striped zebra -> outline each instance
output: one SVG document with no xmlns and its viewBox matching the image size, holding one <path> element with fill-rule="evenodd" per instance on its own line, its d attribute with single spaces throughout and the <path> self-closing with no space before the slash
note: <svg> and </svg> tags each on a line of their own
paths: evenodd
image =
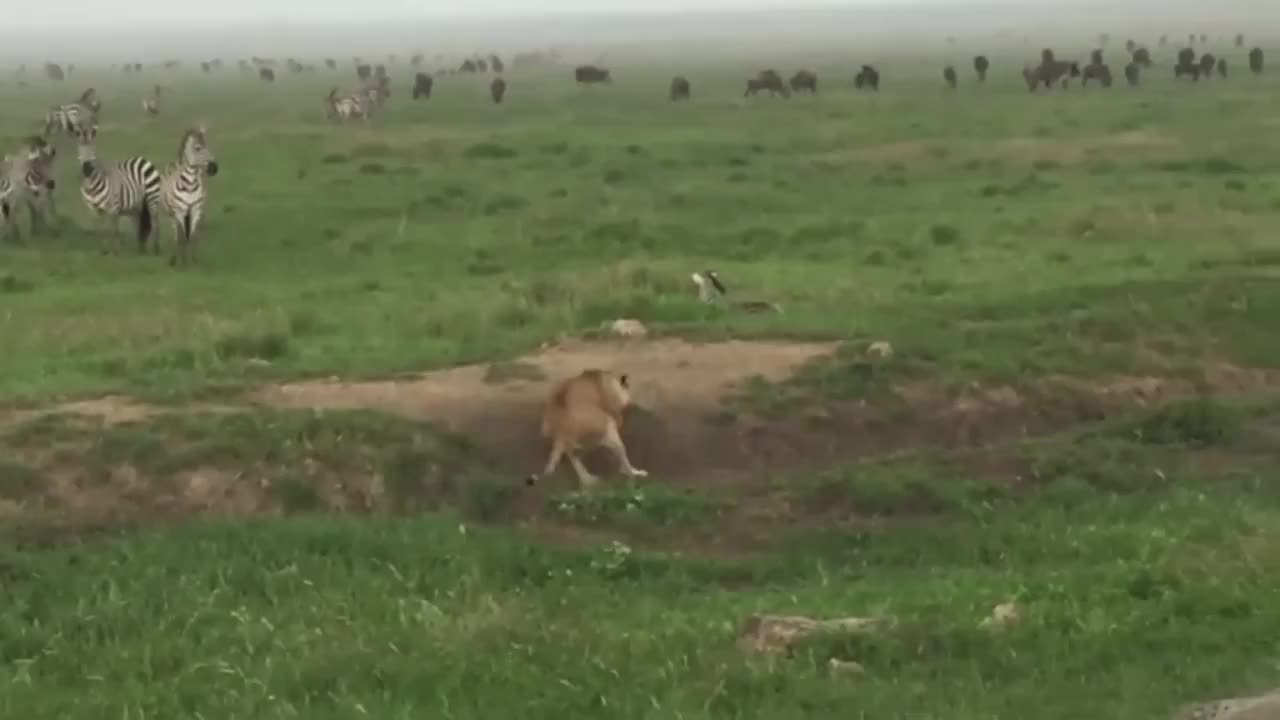
<svg viewBox="0 0 1280 720">
<path fill-rule="evenodd" d="M 156 167 L 146 158 L 134 157 L 110 165 L 98 159 L 96 149 L 97 125 L 82 128 L 79 135 L 78 156 L 82 169 L 81 195 L 87 207 L 100 220 L 111 224 L 110 245 L 104 237 L 101 254 L 119 254 L 119 219 L 125 215 L 135 217 L 140 253 L 145 254 L 155 218 L 159 211 L 161 179 Z M 158 243 L 152 243 L 155 254 L 159 252 Z"/>
<path fill-rule="evenodd" d="M 44 135 L 47 139 L 57 131 L 74 137 L 78 136 L 81 128 L 91 124 L 96 124 L 101 105 L 99 98 L 94 88 L 88 88 L 76 102 L 64 105 L 52 106 L 46 114 Z"/>
<path fill-rule="evenodd" d="M 36 229 L 38 215 L 32 197 L 53 190 L 55 185 L 50 173 L 53 154 L 41 139 L 33 137 L 17 156 L 6 155 L 0 162 L 0 238 L 20 239 L 17 217 L 19 202 L 25 200 L 31 213 L 33 234 Z"/>
<path fill-rule="evenodd" d="M 199 224 L 203 214 L 207 193 L 205 186 L 205 176 L 215 176 L 218 171 L 218 165 L 208 145 L 206 127 L 201 127 L 185 131 L 179 147 L 178 160 L 167 167 L 162 179 L 161 197 L 164 208 L 172 220 L 175 232 L 175 246 L 170 265 L 195 261 L 196 256 L 194 244 Z"/>
<path fill-rule="evenodd" d="M 357 117 L 367 120 L 369 116 L 367 105 L 367 97 L 363 94 L 338 96 L 338 88 L 334 87 L 327 98 L 328 112 L 329 118 L 344 121 Z"/>
</svg>

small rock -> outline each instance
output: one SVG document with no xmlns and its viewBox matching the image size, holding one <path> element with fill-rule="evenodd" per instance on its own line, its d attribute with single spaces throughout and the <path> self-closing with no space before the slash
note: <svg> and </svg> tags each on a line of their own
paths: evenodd
<svg viewBox="0 0 1280 720">
<path fill-rule="evenodd" d="M 639 320 L 631 319 L 618 319 L 611 324 L 610 329 L 613 334 L 623 337 L 634 338 L 645 337 L 648 333 L 647 329 Z"/>
<path fill-rule="evenodd" d="M 893 356 L 893 346 L 887 341 L 877 341 L 870 344 L 867 349 L 867 355 L 886 359 Z"/>
<path fill-rule="evenodd" d="M 828 670 L 834 676 L 860 676 L 865 674 L 865 668 L 858 662 L 847 660 L 841 660 L 837 658 L 831 658 L 828 662 Z"/>
<path fill-rule="evenodd" d="M 1236 698 L 1192 705 L 1183 708 L 1173 716 L 1174 720 L 1275 720 L 1280 717 L 1280 692 L 1250 698 Z"/>
<path fill-rule="evenodd" d="M 777 653 L 787 651 L 797 640 L 817 634 L 835 632 L 851 633 L 872 631 L 893 623 L 891 618 L 869 617 L 854 617 L 825 620 L 818 620 L 802 616 L 752 615 L 743 622 L 739 634 L 741 643 L 746 649 L 763 653 Z"/>
<path fill-rule="evenodd" d="M 1020 606 L 1016 602 L 1010 601 L 996 606 L 993 610 L 992 614 L 981 623 L 981 627 L 999 629 L 1009 626 L 1021 620 L 1022 614 Z"/>
</svg>

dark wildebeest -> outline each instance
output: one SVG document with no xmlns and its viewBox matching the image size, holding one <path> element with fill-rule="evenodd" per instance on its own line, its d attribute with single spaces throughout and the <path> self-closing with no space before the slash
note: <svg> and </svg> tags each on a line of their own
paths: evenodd
<svg viewBox="0 0 1280 720">
<path fill-rule="evenodd" d="M 1245 43 L 1245 36 L 1241 33 L 1235 36 L 1234 45 L 1239 48 L 1243 48 Z"/>
<path fill-rule="evenodd" d="M 816 74 L 808 70 L 803 70 L 798 71 L 790 78 L 789 85 L 792 91 L 797 94 L 807 91 L 811 94 L 816 94 L 818 89 L 818 78 Z"/>
<path fill-rule="evenodd" d="M 854 80 L 855 89 L 861 90 L 865 89 L 878 92 L 880 81 L 880 75 L 877 69 L 870 65 L 863 65 Z"/>
<path fill-rule="evenodd" d="M 492 101 L 496 104 L 502 104 L 504 99 L 507 86 L 506 81 L 500 76 L 495 76 L 490 84 L 490 93 Z"/>
<path fill-rule="evenodd" d="M 1124 67 L 1124 72 L 1127 83 L 1131 86 L 1139 86 L 1141 69 L 1139 65 L 1135 62 L 1130 62 Z"/>
<path fill-rule="evenodd" d="M 669 89 L 669 99 L 673 102 L 691 99 L 691 85 L 688 79 L 682 76 L 677 76 L 672 79 Z"/>
<path fill-rule="evenodd" d="M 1199 36 L 1201 45 L 1208 44 L 1208 37 L 1207 33 L 1201 33 Z"/>
<path fill-rule="evenodd" d="M 200 65 L 201 71 L 206 74 L 210 72 L 210 64 L 207 62 L 201 62 Z"/>
<path fill-rule="evenodd" d="M 1251 71 L 1256 74 L 1262 74 L 1264 66 L 1264 55 L 1261 48 L 1255 46 L 1249 53 L 1248 59 Z"/>
<path fill-rule="evenodd" d="M 774 69 L 767 69 L 758 73 L 756 77 L 748 79 L 744 93 L 744 97 L 753 96 L 766 89 L 774 96 L 790 97 L 790 92 L 780 75 Z"/>
<path fill-rule="evenodd" d="M 420 67 L 425 60 L 424 53 L 419 52 L 412 55 L 410 59 L 409 64 L 414 68 Z"/>
<path fill-rule="evenodd" d="M 1192 32 L 1188 37 L 1189 45 L 1195 46 L 1197 36 Z"/>
<path fill-rule="evenodd" d="M 1132 61 L 1139 66 L 1145 69 L 1150 68 L 1152 64 L 1150 53 L 1148 49 L 1144 47 L 1138 47 L 1132 54 Z"/>
<path fill-rule="evenodd" d="M 1216 69 L 1219 76 L 1224 79 L 1228 78 L 1229 71 L 1227 62 L 1225 58 L 1219 58 L 1217 61 Z"/>
<path fill-rule="evenodd" d="M 1093 49 L 1090 54 L 1090 65 L 1100 65 L 1104 64 L 1103 53 L 1102 49 Z"/>
<path fill-rule="evenodd" d="M 487 72 L 489 68 L 488 64 L 486 60 L 482 58 L 477 58 L 475 61 L 476 71 L 482 73 Z"/>
<path fill-rule="evenodd" d="M 957 87 L 958 81 L 957 74 L 954 67 L 948 64 L 943 71 L 943 77 L 945 82 L 950 89 L 955 90 Z"/>
<path fill-rule="evenodd" d="M 1041 55 L 1041 60 L 1042 64 L 1047 64 L 1052 63 L 1056 60 L 1053 50 L 1049 48 L 1043 48 Z"/>
<path fill-rule="evenodd" d="M 1113 80 L 1112 74 L 1109 66 L 1104 63 L 1091 63 L 1082 70 L 1082 86 L 1087 86 L 1090 79 L 1098 80 L 1103 87 L 1107 88 L 1111 87 Z"/>
<path fill-rule="evenodd" d="M 574 72 L 575 80 L 578 84 L 586 84 L 611 83 L 611 74 L 609 70 L 589 65 L 576 67 Z"/>
<path fill-rule="evenodd" d="M 466 58 L 459 68 L 459 72 L 464 73 L 473 73 L 477 71 L 477 66 L 474 60 Z"/>
<path fill-rule="evenodd" d="M 496 55 L 490 55 L 489 64 L 493 72 L 498 73 L 503 73 L 505 69 L 505 66 L 502 60 Z"/>
<path fill-rule="evenodd" d="M 1185 76 L 1189 77 L 1194 81 L 1198 81 L 1200 77 L 1200 66 L 1194 62 L 1189 64 L 1178 63 L 1174 68 L 1175 79 Z"/>
<path fill-rule="evenodd" d="M 329 58 L 325 60 L 326 67 L 330 70 L 336 70 L 337 66 L 336 60 L 332 59 L 333 58 Z"/>
<path fill-rule="evenodd" d="M 429 74 L 422 72 L 416 73 L 412 94 L 413 100 L 424 99 L 429 99 L 432 92 L 434 82 L 433 78 Z"/>
<path fill-rule="evenodd" d="M 1028 81 L 1029 86 L 1033 91 L 1041 84 L 1047 89 L 1059 84 L 1064 89 L 1068 88 L 1070 79 L 1080 77 L 1082 73 L 1079 64 L 1074 61 L 1065 61 L 1051 60 L 1042 62 L 1039 66 L 1030 69 L 1030 77 L 1024 70 L 1024 76 Z"/>
<path fill-rule="evenodd" d="M 1206 53 L 1200 58 L 1199 65 L 1200 73 L 1201 77 L 1207 79 L 1211 78 L 1217 63 L 1215 56 L 1210 53 Z"/>
<path fill-rule="evenodd" d="M 380 79 L 388 77 L 387 68 L 382 64 L 378 64 L 375 68 L 373 74 L 375 78 Z"/>
<path fill-rule="evenodd" d="M 275 72 L 270 68 L 259 68 L 259 77 L 262 81 L 269 82 L 274 82 L 275 78 Z"/>
<path fill-rule="evenodd" d="M 356 67 L 356 72 L 358 80 L 362 83 L 366 82 L 372 77 L 372 69 L 370 65 L 366 64 L 358 64 Z"/>
<path fill-rule="evenodd" d="M 983 55 L 978 55 L 973 60 L 973 66 L 980 83 L 985 81 L 990 64 L 988 58 Z"/>
<path fill-rule="evenodd" d="M 1132 39 L 1128 39 L 1125 44 L 1125 48 L 1127 53 L 1132 55 L 1138 46 L 1137 42 Z"/>
<path fill-rule="evenodd" d="M 45 67 L 46 76 L 51 80 L 58 81 L 63 81 L 65 77 L 64 71 L 58 64 L 50 62 L 46 62 Z"/>
</svg>

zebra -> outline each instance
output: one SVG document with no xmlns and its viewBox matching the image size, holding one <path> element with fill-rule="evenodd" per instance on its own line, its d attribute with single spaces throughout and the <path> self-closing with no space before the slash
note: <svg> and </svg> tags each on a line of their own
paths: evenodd
<svg viewBox="0 0 1280 720">
<path fill-rule="evenodd" d="M 367 120 L 369 116 L 367 104 L 367 97 L 363 94 L 338 96 L 338 90 L 335 86 L 327 96 L 328 115 L 330 119 L 335 119 L 344 121 L 356 117 Z"/>
<path fill-rule="evenodd" d="M 111 225 L 110 248 L 104 237 L 101 254 L 119 254 L 119 218 L 126 215 L 136 218 L 137 234 L 140 253 L 145 255 L 156 215 L 159 211 L 161 179 L 158 171 L 152 162 L 142 157 L 135 157 L 113 164 L 107 164 L 98 159 L 96 151 L 97 125 L 91 125 L 81 130 L 78 137 L 78 157 L 82 170 L 81 196 L 91 212 Z M 155 254 L 159 252 L 158 243 L 151 243 Z"/>
<path fill-rule="evenodd" d="M 15 157 L 7 154 L 0 162 L 0 238 L 7 238 L 12 234 L 14 240 L 20 239 L 16 216 L 19 201 L 25 199 L 32 214 L 32 232 L 37 228 L 37 215 L 32 197 L 54 189 L 55 184 L 50 174 L 50 166 L 53 155 L 41 138 L 33 137 L 28 142 L 24 150 Z"/>
<path fill-rule="evenodd" d="M 167 167 L 162 179 L 161 197 L 165 211 L 171 217 L 175 232 L 175 248 L 169 264 L 177 266 L 180 256 L 183 263 L 195 261 L 194 239 L 203 214 L 207 191 L 205 187 L 205 176 L 215 176 L 218 171 L 218 165 L 207 143 L 207 129 L 203 126 L 185 131 L 179 146 L 178 160 Z"/>
<path fill-rule="evenodd" d="M 88 88 L 75 103 L 53 106 L 46 112 L 44 137 L 49 138 L 56 130 L 74 137 L 78 135 L 81 128 L 89 124 L 96 124 L 101 105 L 100 101 L 94 88 Z"/>
</svg>

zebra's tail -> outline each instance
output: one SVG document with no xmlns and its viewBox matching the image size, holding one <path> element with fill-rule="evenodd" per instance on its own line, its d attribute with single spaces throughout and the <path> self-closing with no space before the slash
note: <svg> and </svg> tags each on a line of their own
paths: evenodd
<svg viewBox="0 0 1280 720">
<path fill-rule="evenodd" d="M 138 225 L 138 239 L 141 253 L 145 253 L 147 248 L 147 244 L 153 228 L 153 221 L 150 204 L 144 201 L 139 212 Z"/>
</svg>

